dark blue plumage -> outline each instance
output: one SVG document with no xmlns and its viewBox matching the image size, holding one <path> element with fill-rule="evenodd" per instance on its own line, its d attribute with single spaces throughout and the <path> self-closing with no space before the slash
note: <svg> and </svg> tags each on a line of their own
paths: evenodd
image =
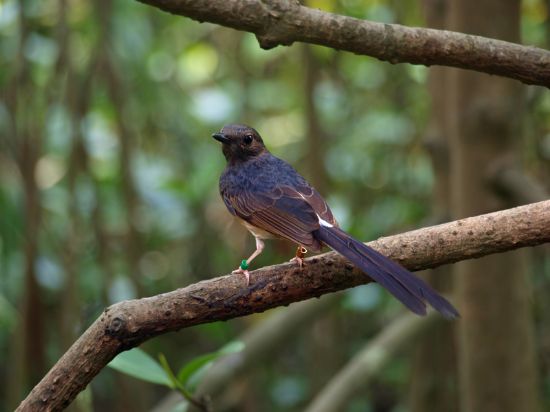
<svg viewBox="0 0 550 412">
<path fill-rule="evenodd" d="M 301 266 L 304 247 L 319 251 L 324 244 L 343 255 L 391 293 L 413 312 L 422 315 L 426 314 L 426 301 L 446 318 L 454 318 L 460 316 L 453 306 L 423 281 L 401 266 L 341 230 L 329 207 L 320 195 L 294 168 L 284 161 L 274 156 L 266 149 L 260 136 L 254 129 L 243 125 L 228 125 L 212 136 L 222 143 L 222 149 L 227 161 L 227 166 L 220 178 L 220 193 L 230 213 L 240 219 L 256 238 L 256 250 L 235 272 L 244 273 L 249 282 L 248 265 L 264 248 L 263 239 L 271 237 L 282 237 L 299 244 L 296 259 Z"/>
<path fill-rule="evenodd" d="M 426 315 L 426 301 L 446 318 L 451 319 L 459 316 L 457 310 L 445 299 L 423 281 L 404 268 L 363 243 L 358 241 L 338 228 L 331 228 L 321 227 L 314 235 L 321 241 L 348 259 L 391 293 L 413 312 L 420 315 Z"/>
</svg>

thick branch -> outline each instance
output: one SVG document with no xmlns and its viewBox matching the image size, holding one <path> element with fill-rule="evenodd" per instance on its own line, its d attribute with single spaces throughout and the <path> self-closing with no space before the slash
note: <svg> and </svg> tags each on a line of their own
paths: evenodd
<svg viewBox="0 0 550 412">
<path fill-rule="evenodd" d="M 550 53 L 546 50 L 483 37 L 442 30 L 408 27 L 395 24 L 383 24 L 325 12 L 300 5 L 298 1 L 285 0 L 138 0 L 169 12 L 189 17 L 202 22 L 206 21 L 255 34 L 262 48 L 268 49 L 280 45 L 289 45 L 296 41 L 320 45 L 370 56 L 393 63 L 409 63 L 427 65 L 442 65 L 472 70 L 512 78 L 527 84 L 537 84 L 550 88 Z"/>
<path fill-rule="evenodd" d="M 68 405 L 74 398 L 115 355 L 155 336 L 198 324 L 228 319 L 253 313 L 366 283 L 371 281 L 342 257 L 332 252 L 307 259 L 303 270 L 294 264 L 286 263 L 260 269 L 251 273 L 251 285 L 247 288 L 244 283 L 244 277 L 230 275 L 203 281 L 175 291 L 147 298 L 122 302 L 109 307 L 72 346 L 19 406 L 18 411 L 59 410 Z M 532 246 L 550 241 L 550 200 L 516 208 L 461 220 L 380 239 L 368 244 L 412 270 L 417 270 L 528 246 Z"/>
</svg>

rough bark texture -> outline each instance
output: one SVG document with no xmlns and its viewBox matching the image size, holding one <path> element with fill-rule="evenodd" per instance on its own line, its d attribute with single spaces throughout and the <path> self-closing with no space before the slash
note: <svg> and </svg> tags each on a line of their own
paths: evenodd
<svg viewBox="0 0 550 412">
<path fill-rule="evenodd" d="M 395 24 L 383 24 L 325 12 L 300 5 L 296 0 L 138 0 L 169 12 L 189 17 L 200 22 L 206 21 L 254 33 L 262 48 L 268 49 L 280 45 L 289 45 L 296 41 L 322 45 L 337 49 L 370 56 L 393 63 L 405 62 L 426 65 L 443 65 L 478 71 L 512 78 L 528 84 L 536 84 L 550 87 L 550 51 L 492 39 L 449 31 L 407 27 Z"/>
<path fill-rule="evenodd" d="M 74 398 L 112 358 L 122 351 L 130 349 L 155 336 L 190 326 L 242 316 L 370 282 L 365 274 L 357 270 L 341 256 L 331 252 L 306 259 L 306 265 L 302 270 L 294 264 L 286 263 L 257 270 L 251 273 L 251 285 L 247 288 L 244 284 L 244 277 L 232 275 L 206 280 L 175 291 L 147 298 L 122 302 L 109 307 L 69 349 L 20 405 L 18 411 L 59 410 L 67 406 Z M 425 269 L 462 260 L 543 243 L 550 241 L 550 200 L 525 206 L 461 220 L 380 239 L 368 244 L 412 270 Z"/>
<path fill-rule="evenodd" d="M 537 385 L 529 279 L 526 275 L 525 254 L 519 251 L 501 256 L 492 256 L 474 261 L 464 262 L 456 267 L 459 305 L 463 318 L 459 325 L 459 365 L 461 410 L 469 412 L 490 412 L 537 411 Z M 523 107 L 523 91 L 518 83 L 502 78 L 492 78 L 476 73 L 455 71 L 452 75 L 450 91 L 452 120 L 452 148 L 453 203 L 455 218 L 503 208 L 505 203 L 491 188 L 486 179 L 493 164 L 516 157 Z M 513 42 L 519 38 L 519 0 L 453 0 L 450 21 L 456 30 L 504 38 Z M 498 14 L 498 18 L 487 24 L 487 20 Z"/>
</svg>

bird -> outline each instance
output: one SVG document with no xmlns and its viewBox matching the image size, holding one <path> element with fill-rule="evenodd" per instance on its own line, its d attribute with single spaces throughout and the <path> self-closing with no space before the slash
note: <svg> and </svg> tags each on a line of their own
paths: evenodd
<svg viewBox="0 0 550 412">
<path fill-rule="evenodd" d="M 284 238 L 297 244 L 296 256 L 292 259 L 302 268 L 304 255 L 308 249 L 317 252 L 325 245 L 342 255 L 391 293 L 410 310 L 419 315 L 427 315 L 427 302 L 444 317 L 450 319 L 459 317 L 458 311 L 443 297 L 422 280 L 397 263 L 354 238 L 341 229 L 326 201 L 289 163 L 273 155 L 266 147 L 261 136 L 254 128 L 240 124 L 229 124 L 211 136 L 221 143 L 223 154 L 226 160 L 226 166 L 219 179 L 219 191 L 226 207 L 254 236 L 257 249 L 232 273 L 245 275 L 247 287 L 250 281 L 249 265 L 264 249 L 264 239 Z"/>
</svg>

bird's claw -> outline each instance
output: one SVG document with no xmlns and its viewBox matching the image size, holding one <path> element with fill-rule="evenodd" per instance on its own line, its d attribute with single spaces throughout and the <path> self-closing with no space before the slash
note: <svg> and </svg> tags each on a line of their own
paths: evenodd
<svg viewBox="0 0 550 412">
<path fill-rule="evenodd" d="M 303 268 L 304 264 L 303 260 L 303 256 L 307 253 L 307 249 L 302 246 L 298 246 L 297 250 L 296 251 L 296 256 L 289 261 L 292 262 L 297 262 L 301 270 Z"/>
<path fill-rule="evenodd" d="M 249 286 L 250 280 L 250 274 L 248 270 L 243 269 L 239 267 L 239 268 L 236 269 L 232 271 L 232 274 L 244 274 L 246 279 L 246 286 Z"/>
<path fill-rule="evenodd" d="M 292 262 L 297 262 L 301 270 L 303 268 L 304 264 L 304 259 L 300 257 L 296 256 L 289 261 Z"/>
</svg>

